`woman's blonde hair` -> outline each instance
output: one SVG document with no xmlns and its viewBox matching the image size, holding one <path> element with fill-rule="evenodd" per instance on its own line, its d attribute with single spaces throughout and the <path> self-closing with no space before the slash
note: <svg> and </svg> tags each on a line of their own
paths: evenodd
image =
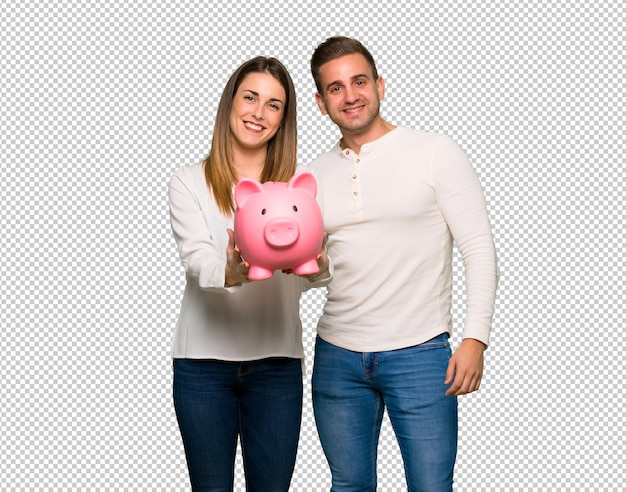
<svg viewBox="0 0 626 492">
<path fill-rule="evenodd" d="M 296 97 L 293 82 L 289 73 L 283 64 L 275 58 L 259 56 L 246 61 L 231 75 L 221 96 L 215 120 L 211 150 L 203 162 L 203 166 L 207 185 L 212 192 L 221 212 L 228 216 L 236 211 L 231 188 L 238 182 L 232 164 L 230 116 L 234 97 L 241 83 L 248 74 L 257 72 L 270 74 L 281 84 L 285 91 L 286 97 L 283 120 L 276 134 L 268 143 L 267 155 L 261 176 L 261 182 L 272 181 L 288 181 L 296 171 L 297 147 Z"/>
</svg>

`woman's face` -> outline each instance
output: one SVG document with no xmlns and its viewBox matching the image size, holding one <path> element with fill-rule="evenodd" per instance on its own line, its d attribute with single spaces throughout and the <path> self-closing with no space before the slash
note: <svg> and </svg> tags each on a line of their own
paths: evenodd
<svg viewBox="0 0 626 492">
<path fill-rule="evenodd" d="M 267 73 L 251 72 L 241 82 L 234 97 L 230 117 L 230 125 L 232 134 L 233 144 L 247 150 L 256 150 L 266 146 L 269 141 L 277 132 L 283 120 L 286 102 L 287 102 L 285 90 L 277 79 Z"/>
</svg>

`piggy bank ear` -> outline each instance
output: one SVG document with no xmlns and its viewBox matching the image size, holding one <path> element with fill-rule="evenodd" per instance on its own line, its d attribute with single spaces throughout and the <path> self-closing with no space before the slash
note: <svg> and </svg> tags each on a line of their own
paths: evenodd
<svg viewBox="0 0 626 492">
<path fill-rule="evenodd" d="M 317 191 L 317 184 L 313 174 L 307 171 L 303 171 L 294 175 L 288 182 L 288 188 L 296 188 L 304 190 L 315 198 Z"/>
<path fill-rule="evenodd" d="M 235 202 L 239 209 L 249 197 L 254 194 L 263 192 L 263 188 L 261 184 L 257 181 L 252 179 L 247 178 L 243 178 L 236 185 L 234 194 Z"/>
</svg>

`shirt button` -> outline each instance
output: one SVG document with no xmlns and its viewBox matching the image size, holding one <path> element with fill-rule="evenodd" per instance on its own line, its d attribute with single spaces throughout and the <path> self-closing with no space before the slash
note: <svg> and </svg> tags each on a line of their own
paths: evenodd
<svg viewBox="0 0 626 492">
<path fill-rule="evenodd" d="M 358 158 L 354 161 L 357 163 L 361 162 L 360 161 L 360 159 Z"/>
<path fill-rule="evenodd" d="M 356 192 L 355 190 L 353 193 L 354 196 L 357 196 L 358 194 L 357 190 Z"/>
<path fill-rule="evenodd" d="M 355 180 L 357 179 L 357 175 L 355 173 L 353 176 L 352 174 L 352 179 Z"/>
</svg>

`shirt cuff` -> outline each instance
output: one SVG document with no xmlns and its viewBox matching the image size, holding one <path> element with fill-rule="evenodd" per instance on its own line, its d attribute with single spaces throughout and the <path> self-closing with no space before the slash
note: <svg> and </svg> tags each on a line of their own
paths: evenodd
<svg viewBox="0 0 626 492">
<path fill-rule="evenodd" d="M 470 338 L 475 339 L 483 343 L 487 346 L 489 346 L 490 335 L 491 329 L 491 325 L 476 321 L 466 320 L 465 323 L 463 333 L 463 338 Z"/>
</svg>

